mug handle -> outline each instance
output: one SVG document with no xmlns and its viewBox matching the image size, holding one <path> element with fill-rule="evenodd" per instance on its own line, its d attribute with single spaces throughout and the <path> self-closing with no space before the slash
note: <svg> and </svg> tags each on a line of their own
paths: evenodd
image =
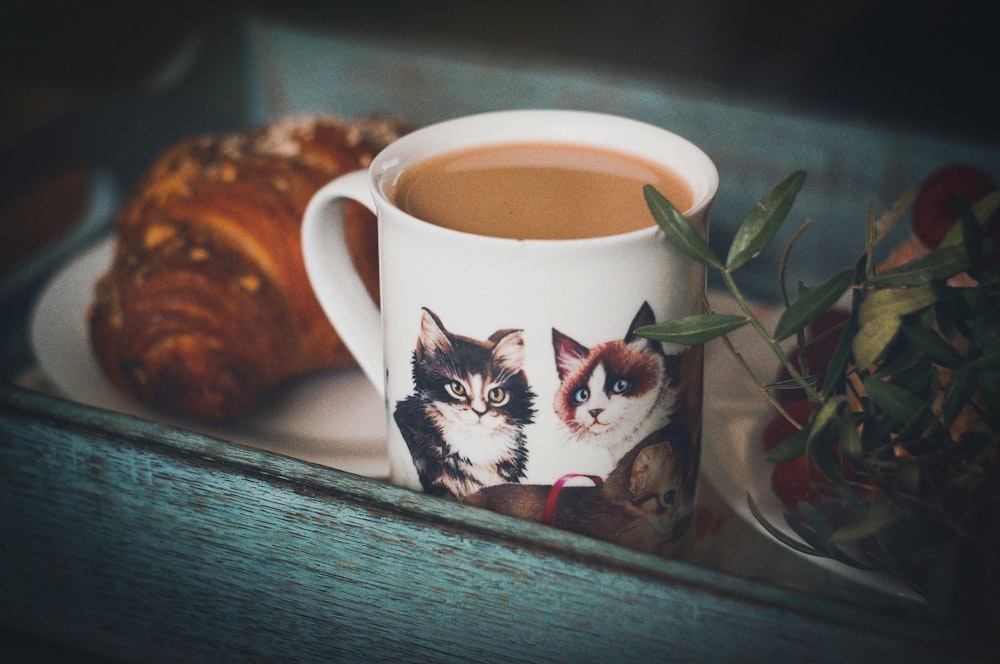
<svg viewBox="0 0 1000 664">
<path fill-rule="evenodd" d="M 353 265 L 348 249 L 345 232 L 345 210 L 348 199 L 359 202 L 375 213 L 374 199 L 368 185 L 368 170 L 359 170 L 341 176 L 324 186 L 312 198 L 305 209 L 301 231 L 302 252 L 307 275 L 321 307 L 340 337 L 378 393 L 384 398 L 385 392 L 380 311 L 371 298 Z"/>
</svg>

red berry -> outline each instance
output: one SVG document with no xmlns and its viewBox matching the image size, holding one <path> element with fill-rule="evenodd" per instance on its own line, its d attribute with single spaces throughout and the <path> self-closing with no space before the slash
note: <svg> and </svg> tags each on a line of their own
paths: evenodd
<svg viewBox="0 0 1000 664">
<path fill-rule="evenodd" d="M 971 206 L 996 188 L 990 176 L 982 171 L 963 164 L 956 164 L 941 168 L 933 173 L 921 184 L 912 208 L 912 226 L 914 234 L 926 248 L 933 249 L 937 247 L 945 235 L 961 214 L 960 200 Z"/>
<path fill-rule="evenodd" d="M 771 486 L 774 493 L 778 496 L 786 510 L 792 514 L 799 514 L 799 502 L 805 502 L 818 507 L 823 501 L 823 496 L 816 486 L 824 481 L 815 469 L 810 470 L 807 466 L 806 457 L 800 456 L 793 459 L 777 463 L 773 467 L 771 475 Z"/>
<path fill-rule="evenodd" d="M 798 514 L 798 503 L 804 501 L 817 506 L 822 502 L 822 497 L 810 480 L 810 475 L 807 471 L 806 456 L 800 456 L 789 460 L 775 463 L 771 472 L 771 487 L 789 513 Z M 770 450 L 796 432 L 796 428 L 780 413 L 775 413 L 763 432 L 763 445 L 765 450 Z M 789 414 L 800 424 L 805 425 L 810 417 L 810 409 L 808 401 L 803 398 L 784 404 Z M 814 480 L 823 481 L 815 469 L 812 475 Z"/>
<path fill-rule="evenodd" d="M 841 309 L 831 309 L 821 315 L 808 326 L 807 339 L 815 339 L 825 332 L 831 330 L 844 323 L 849 319 L 850 314 L 847 310 Z M 840 336 L 839 331 L 828 335 L 826 343 L 830 351 L 828 354 L 820 356 L 828 360 L 836 346 Z"/>
<path fill-rule="evenodd" d="M 765 450 L 770 450 L 796 432 L 796 428 L 780 413 L 776 412 L 763 431 L 763 445 Z M 808 421 L 810 414 L 809 402 L 804 397 L 783 404 L 787 412 L 799 423 L 804 426 Z"/>
</svg>

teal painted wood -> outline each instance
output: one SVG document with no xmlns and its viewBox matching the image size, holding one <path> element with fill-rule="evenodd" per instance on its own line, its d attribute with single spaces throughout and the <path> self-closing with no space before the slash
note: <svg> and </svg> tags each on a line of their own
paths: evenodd
<svg viewBox="0 0 1000 664">
<path fill-rule="evenodd" d="M 944 629 L 846 604 L 832 602 L 646 555 L 525 522 L 517 521 L 330 469 L 78 405 L 16 388 L 0 387 L 0 623 L 98 653 L 130 661 L 371 661 L 409 659 L 420 661 L 738 661 L 780 656 L 783 661 L 920 661 L 978 654 L 975 646 Z"/>
</svg>

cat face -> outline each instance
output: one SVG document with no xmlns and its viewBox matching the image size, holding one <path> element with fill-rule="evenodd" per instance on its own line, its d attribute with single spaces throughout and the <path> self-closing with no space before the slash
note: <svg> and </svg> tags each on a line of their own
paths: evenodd
<svg viewBox="0 0 1000 664">
<path fill-rule="evenodd" d="M 665 441 L 642 448 L 632 464 L 632 473 L 628 485 L 629 501 L 633 509 L 646 516 L 662 520 L 665 525 L 673 526 L 680 517 L 687 515 L 690 511 L 690 503 L 685 475 L 671 444 Z"/>
<path fill-rule="evenodd" d="M 424 309 L 419 337 L 414 357 L 414 383 L 436 427 L 443 435 L 452 451 L 474 463 L 491 460 L 509 448 L 511 440 L 532 417 L 531 394 L 522 370 L 524 359 L 524 342 L 521 330 L 502 330 L 494 333 L 486 342 L 448 333 L 434 313 Z"/>
<path fill-rule="evenodd" d="M 616 541 L 631 547 L 663 554 L 672 550 L 683 551 L 683 545 L 680 540 L 692 524 L 694 503 L 694 478 L 668 434 L 663 430 L 652 435 L 620 460 L 601 488 L 605 499 L 624 508 L 633 518 L 623 520 L 622 527 L 616 534 Z"/>
<path fill-rule="evenodd" d="M 633 331 L 640 326 L 655 323 L 651 308 L 645 302 L 630 325 L 628 333 L 623 339 L 606 342 L 589 348 L 553 328 L 553 344 L 560 384 L 553 403 L 556 413 L 575 438 L 597 442 L 604 436 L 612 437 L 634 428 L 649 414 L 660 399 L 660 387 L 667 380 L 665 357 L 658 343 L 636 336 Z"/>
</svg>

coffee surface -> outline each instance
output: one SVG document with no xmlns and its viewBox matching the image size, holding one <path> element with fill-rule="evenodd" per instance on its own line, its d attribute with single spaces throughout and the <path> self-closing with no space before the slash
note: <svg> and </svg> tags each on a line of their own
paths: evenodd
<svg viewBox="0 0 1000 664">
<path fill-rule="evenodd" d="M 513 143 L 465 149 L 433 157 L 404 171 L 392 194 L 395 204 L 413 216 L 442 227 L 482 235 L 519 239 L 572 239 L 613 235 L 655 225 L 641 188 L 650 183 L 683 213 L 694 203 L 691 188 L 680 176 L 663 166 L 628 154 L 594 147 L 556 143 Z"/>
</svg>

